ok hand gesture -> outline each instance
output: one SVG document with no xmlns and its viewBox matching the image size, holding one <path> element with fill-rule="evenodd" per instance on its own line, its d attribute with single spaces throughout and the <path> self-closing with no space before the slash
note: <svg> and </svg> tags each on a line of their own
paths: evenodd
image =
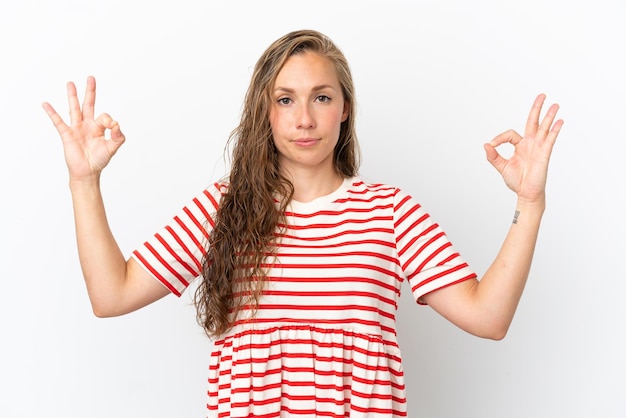
<svg viewBox="0 0 626 418">
<path fill-rule="evenodd" d="M 118 123 L 112 119 L 110 115 L 103 113 L 94 119 L 96 88 L 95 79 L 90 76 L 87 80 L 86 90 L 82 108 L 79 102 L 75 85 L 71 81 L 67 85 L 67 90 L 70 114 L 70 125 L 67 125 L 51 105 L 45 102 L 42 106 L 49 116 L 62 139 L 66 163 L 72 180 L 80 180 L 99 175 L 101 171 L 107 164 L 125 140 L 125 136 L 121 131 Z M 104 135 L 110 130 L 110 138 Z"/>
<path fill-rule="evenodd" d="M 563 124 L 562 120 L 554 121 L 559 107 L 556 103 L 551 105 L 543 119 L 539 122 L 541 110 L 546 96 L 541 93 L 535 100 L 528 117 L 523 137 L 513 130 L 507 131 L 497 136 L 484 146 L 488 160 L 502 176 L 507 186 L 517 194 L 519 199 L 527 203 L 543 203 L 545 198 L 545 189 L 549 160 L 553 146 Z M 515 148 L 513 155 L 508 159 L 501 156 L 495 148 L 504 143 L 511 143 Z"/>
</svg>

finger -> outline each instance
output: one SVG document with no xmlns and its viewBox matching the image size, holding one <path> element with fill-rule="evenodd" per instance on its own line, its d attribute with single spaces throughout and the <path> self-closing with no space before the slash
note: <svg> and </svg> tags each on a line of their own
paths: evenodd
<svg viewBox="0 0 626 418">
<path fill-rule="evenodd" d="M 539 124 L 539 119 L 541 112 L 542 107 L 545 100 L 545 94 L 539 94 L 536 98 L 530 110 L 525 129 L 525 136 L 533 136 L 536 134 Z"/>
<path fill-rule="evenodd" d="M 87 78 L 87 82 L 86 89 L 83 104 L 82 111 L 82 115 L 84 119 L 93 119 L 94 117 L 95 104 L 96 92 L 96 86 L 95 79 L 92 75 Z"/>
<path fill-rule="evenodd" d="M 509 143 L 513 145 L 517 145 L 522 139 L 522 136 L 514 130 L 510 129 L 498 135 L 492 139 L 489 143 L 492 147 L 496 147 L 505 143 Z"/>
<path fill-rule="evenodd" d="M 63 134 L 69 128 L 67 125 L 53 107 L 49 103 L 45 102 L 41 104 L 48 115 L 59 134 Z"/>
<path fill-rule="evenodd" d="M 551 145 L 554 145 L 564 123 L 564 121 L 560 119 L 555 122 L 554 123 L 547 136 L 546 139 Z"/>
<path fill-rule="evenodd" d="M 494 146 L 490 143 L 485 143 L 484 147 L 486 154 L 487 159 L 490 163 L 498 172 L 502 172 L 507 162 L 507 160 L 498 153 Z"/>
<path fill-rule="evenodd" d="M 546 137 L 551 129 L 554 120 L 559 109 L 559 105 L 556 104 L 551 105 L 543 119 L 537 133 L 541 136 Z"/>
<path fill-rule="evenodd" d="M 67 82 L 67 90 L 69 106 L 70 116 L 70 122 L 72 125 L 76 124 L 82 120 L 82 116 L 80 108 L 80 104 L 78 100 L 76 88 L 73 82 Z"/>
<path fill-rule="evenodd" d="M 103 113 L 98 116 L 95 121 L 98 126 L 102 129 L 112 129 L 113 127 L 116 123 L 109 114 L 105 113 Z"/>
<path fill-rule="evenodd" d="M 114 121 L 111 130 L 111 140 L 116 144 L 115 149 L 119 148 L 125 141 L 125 136 L 122 132 L 120 126 L 118 122 Z"/>
</svg>

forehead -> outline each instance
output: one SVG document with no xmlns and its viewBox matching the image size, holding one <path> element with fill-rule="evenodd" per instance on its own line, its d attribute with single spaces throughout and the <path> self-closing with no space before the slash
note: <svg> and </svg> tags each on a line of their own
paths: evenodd
<svg viewBox="0 0 626 418">
<path fill-rule="evenodd" d="M 291 88 L 300 87 L 304 88 L 312 86 L 325 85 L 329 85 L 335 88 L 339 87 L 340 83 L 335 66 L 330 59 L 315 52 L 307 51 L 290 56 L 287 60 L 277 75 L 274 88 Z"/>
</svg>

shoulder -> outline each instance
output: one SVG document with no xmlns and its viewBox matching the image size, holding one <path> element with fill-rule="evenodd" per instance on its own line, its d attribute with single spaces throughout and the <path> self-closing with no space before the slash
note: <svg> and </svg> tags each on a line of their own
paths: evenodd
<svg viewBox="0 0 626 418">
<path fill-rule="evenodd" d="M 226 180 L 221 180 L 212 183 L 206 187 L 203 193 L 205 194 L 209 194 L 214 197 L 219 201 L 222 197 L 228 193 L 229 186 L 229 182 Z"/>
<path fill-rule="evenodd" d="M 224 195 L 228 192 L 229 186 L 229 182 L 226 180 L 222 180 L 211 184 L 207 189 L 213 193 L 220 195 Z"/>
<path fill-rule="evenodd" d="M 373 182 L 369 180 L 366 180 L 358 176 L 356 176 L 350 179 L 350 183 L 349 192 L 353 194 L 382 194 L 397 193 L 398 188 L 392 185 L 381 183 Z"/>
<path fill-rule="evenodd" d="M 350 198 L 356 205 L 360 205 L 382 209 L 392 210 L 394 218 L 401 220 L 408 216 L 428 217 L 429 216 L 420 203 L 410 194 L 397 186 L 383 183 L 378 183 L 364 180 L 356 176 L 353 180 L 351 189 L 349 193 Z"/>
<path fill-rule="evenodd" d="M 357 176 L 351 179 L 351 185 L 348 191 L 349 195 L 355 197 L 360 197 L 364 199 L 374 199 L 381 200 L 388 199 L 393 201 L 399 203 L 407 199 L 413 199 L 410 195 L 398 187 L 390 184 L 374 182 Z"/>
<path fill-rule="evenodd" d="M 222 181 L 218 181 L 209 184 L 191 199 L 191 200 L 182 210 L 186 212 L 190 210 L 193 211 L 200 210 L 206 217 L 210 213 L 216 211 L 219 207 L 223 196 L 228 192 L 228 182 Z"/>
</svg>

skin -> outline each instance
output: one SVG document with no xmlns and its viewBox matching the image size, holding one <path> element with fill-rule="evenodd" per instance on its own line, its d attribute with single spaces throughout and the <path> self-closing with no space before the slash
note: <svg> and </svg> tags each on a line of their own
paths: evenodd
<svg viewBox="0 0 626 418">
<path fill-rule="evenodd" d="M 340 124 L 347 119 L 349 110 L 348 104 L 344 100 L 340 83 L 333 65 L 330 60 L 315 53 L 307 52 L 290 57 L 279 73 L 276 79 L 272 106 L 270 110 L 270 122 L 275 145 L 278 151 L 280 168 L 283 174 L 293 182 L 295 193 L 293 199 L 299 201 L 308 201 L 336 190 L 342 182 L 342 177 L 334 170 L 333 156 L 340 132 Z"/>
<path fill-rule="evenodd" d="M 555 120 L 559 106 L 553 103 L 541 119 L 545 95 L 539 94 L 532 105 L 523 135 L 511 130 L 498 135 L 484 146 L 487 159 L 502 176 L 505 183 L 517 196 L 517 223 L 512 224 L 499 252 L 481 280 L 470 280 L 423 295 L 423 301 L 461 329 L 480 337 L 500 339 L 506 335 L 523 291 L 529 272 L 542 216 L 545 209 L 545 190 L 549 160 L 556 139 L 563 125 L 563 120 Z M 42 104 L 62 139 L 74 209 L 77 241 L 80 261 L 94 313 L 101 317 L 121 315 L 143 307 L 168 294 L 167 289 L 155 280 L 132 259 L 125 260 L 109 227 L 100 189 L 100 173 L 126 139 L 118 124 L 107 113 L 94 118 L 96 87 L 94 78 L 89 76 L 82 108 L 74 84 L 68 83 L 67 88 L 70 111 L 70 125 L 66 124 L 50 104 Z M 296 201 L 308 201 L 334 191 L 342 181 L 332 166 L 332 151 L 337 141 L 340 123 L 347 118 L 349 109 L 344 101 L 336 74 L 327 60 L 313 53 L 304 53 L 290 58 L 279 74 L 274 91 L 274 101 L 270 113 L 270 122 L 283 172 L 293 181 Z M 514 154 L 506 160 L 496 149 L 506 143 L 514 145 Z"/>
<path fill-rule="evenodd" d="M 487 159 L 502 176 L 505 183 L 518 197 L 515 211 L 519 213 L 516 220 L 511 226 L 500 250 L 493 262 L 480 280 L 472 280 L 441 289 L 424 296 L 423 300 L 449 320 L 461 328 L 475 335 L 493 339 L 502 339 L 507 333 L 527 280 L 537 239 L 540 223 L 545 207 L 545 189 L 550 156 L 557 137 L 563 125 L 563 120 L 555 120 L 559 107 L 556 103 L 549 107 L 544 118 L 540 119 L 541 112 L 546 96 L 540 93 L 534 101 L 527 120 L 523 136 L 511 129 L 497 136 L 484 146 Z M 514 147 L 514 154 L 508 160 L 499 154 L 496 147 L 510 142 Z"/>
<path fill-rule="evenodd" d="M 105 113 L 94 118 L 96 91 L 96 85 L 94 77 L 88 77 L 82 109 L 78 98 L 75 85 L 71 82 L 67 84 L 67 90 L 70 113 L 70 125 L 66 124 L 49 103 L 43 103 L 43 107 L 49 116 L 62 139 L 65 159 L 69 174 L 69 183 L 72 199 L 77 243 L 80 263 L 94 314 L 99 317 L 110 317 L 128 313 L 147 305 L 168 294 L 167 289 L 155 280 L 133 259 L 126 260 L 116 242 L 108 224 L 100 187 L 100 174 L 126 139 L 118 123 Z"/>
</svg>

